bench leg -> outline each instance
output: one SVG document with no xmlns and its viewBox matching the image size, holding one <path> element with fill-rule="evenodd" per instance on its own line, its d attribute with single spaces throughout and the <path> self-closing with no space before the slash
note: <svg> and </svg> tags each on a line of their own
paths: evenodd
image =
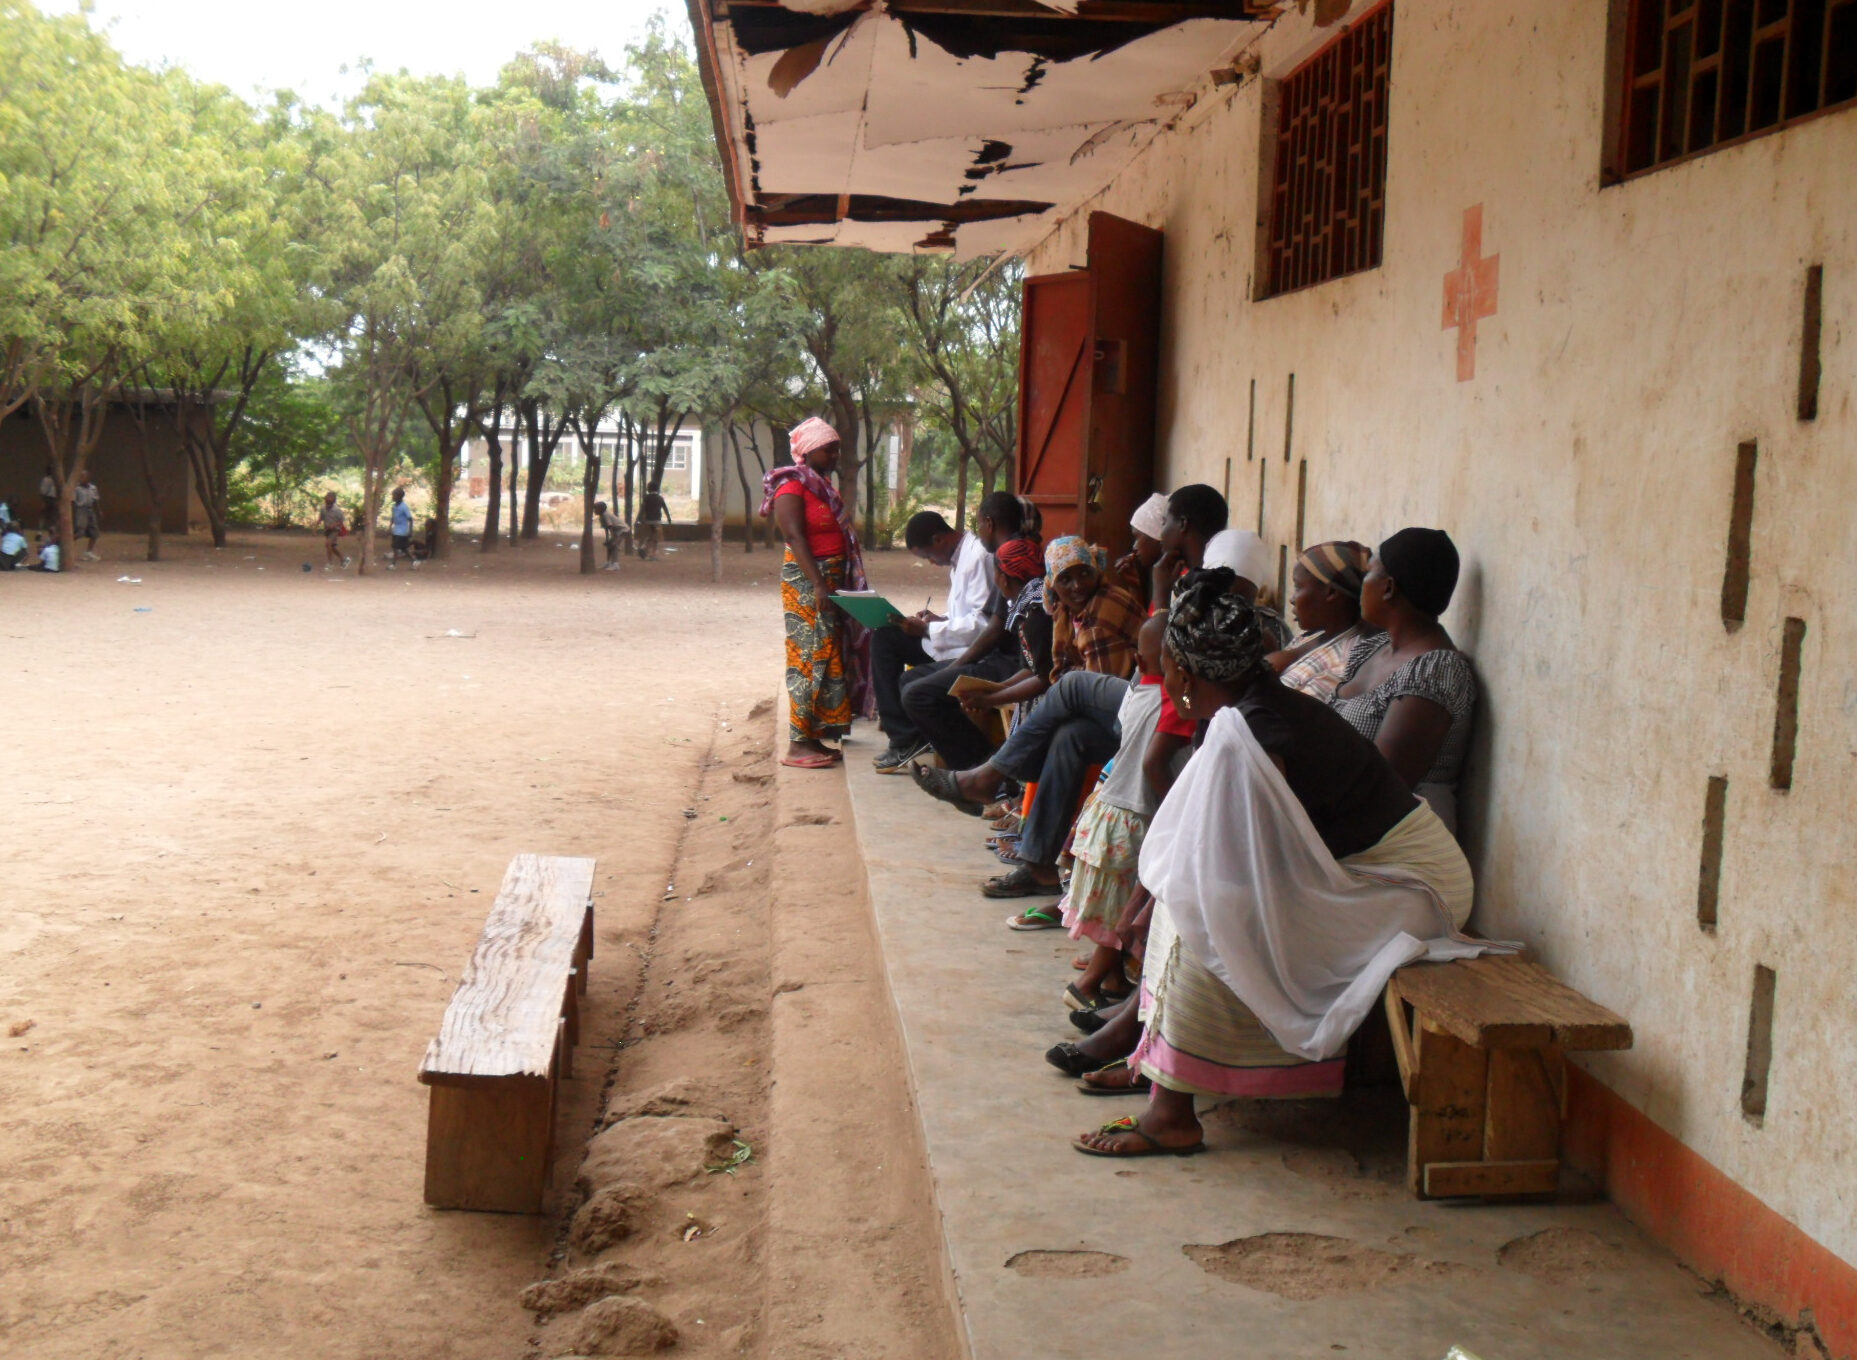
<svg viewBox="0 0 1857 1360">
<path fill-rule="evenodd" d="M 524 1213 L 540 1213 L 548 1181 L 554 1119 L 554 1081 L 552 1077 L 510 1077 L 467 1086 L 431 1086 L 424 1198 L 433 1207 Z"/>
<path fill-rule="evenodd" d="M 1412 1086 L 1409 1141 L 1409 1188 L 1418 1197 L 1426 1197 L 1425 1168 L 1431 1164 L 1482 1161 L 1489 1054 L 1432 1027 L 1421 1018 L 1415 1037 L 1416 1074 Z"/>
</svg>

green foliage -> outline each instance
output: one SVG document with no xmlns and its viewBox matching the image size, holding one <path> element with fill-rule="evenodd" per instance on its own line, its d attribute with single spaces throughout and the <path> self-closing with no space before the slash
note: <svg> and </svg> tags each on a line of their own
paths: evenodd
<svg viewBox="0 0 1857 1360">
<path fill-rule="evenodd" d="M 328 379 L 298 372 L 282 361 L 273 361 L 253 389 L 242 435 L 242 455 L 231 473 L 229 502 L 232 521 L 281 527 L 313 524 L 315 508 L 325 490 L 339 488 L 322 484 L 334 476 L 349 484 L 360 467 L 359 456 L 347 439 Z"/>
</svg>

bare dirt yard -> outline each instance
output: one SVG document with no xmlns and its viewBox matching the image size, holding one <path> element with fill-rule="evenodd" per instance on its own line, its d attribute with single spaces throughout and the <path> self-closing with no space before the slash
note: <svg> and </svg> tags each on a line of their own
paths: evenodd
<svg viewBox="0 0 1857 1360">
<path fill-rule="evenodd" d="M 780 630 L 775 556 L 727 548 L 723 583 L 711 583 L 706 544 L 612 574 L 578 577 L 564 537 L 398 573 L 328 574 L 309 535 L 247 534 L 215 553 L 196 538 L 148 565 L 129 537 L 105 539 L 105 563 L 66 577 L 0 576 L 7 780 L 0 849 L 0 1355 L 38 1360 L 217 1356 L 411 1360 L 639 1353 L 944 1360 L 958 1354 L 919 1136 L 875 947 L 841 776 L 777 768 Z M 596 857 L 597 947 L 573 1081 L 564 1083 L 551 1213 L 537 1217 L 432 1211 L 421 1200 L 427 1093 L 414 1076 L 512 855 L 524 851 Z M 877 576 L 922 592 L 926 575 L 895 553 Z"/>
</svg>

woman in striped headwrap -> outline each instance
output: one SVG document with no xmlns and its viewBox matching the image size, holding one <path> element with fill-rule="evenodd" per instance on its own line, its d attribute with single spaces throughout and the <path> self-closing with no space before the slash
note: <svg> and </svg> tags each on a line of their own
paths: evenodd
<svg viewBox="0 0 1857 1360">
<path fill-rule="evenodd" d="M 1289 603 L 1299 634 L 1269 659 L 1286 686 L 1326 700 L 1341 682 L 1351 650 L 1363 633 L 1360 609 L 1361 588 L 1372 553 L 1363 543 L 1332 541 L 1311 546 L 1299 556 L 1292 575 L 1292 593 Z"/>
</svg>

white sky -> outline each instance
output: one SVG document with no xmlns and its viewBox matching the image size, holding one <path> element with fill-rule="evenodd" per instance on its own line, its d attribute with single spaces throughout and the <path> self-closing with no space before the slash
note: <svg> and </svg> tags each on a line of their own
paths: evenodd
<svg viewBox="0 0 1857 1360">
<path fill-rule="evenodd" d="M 682 0 L 323 0 L 303 6 L 255 0 L 96 0 L 92 18 L 130 62 L 148 65 L 174 64 L 250 97 L 256 89 L 288 88 L 315 102 L 336 103 L 360 85 L 355 69 L 366 58 L 379 70 L 407 69 L 417 74 L 464 74 L 473 84 L 488 84 L 511 55 L 539 40 L 555 40 L 615 59 L 641 33 L 651 13 L 666 10 L 679 33 L 688 27 Z M 79 0 L 38 0 L 43 12 L 73 12 Z"/>
</svg>

